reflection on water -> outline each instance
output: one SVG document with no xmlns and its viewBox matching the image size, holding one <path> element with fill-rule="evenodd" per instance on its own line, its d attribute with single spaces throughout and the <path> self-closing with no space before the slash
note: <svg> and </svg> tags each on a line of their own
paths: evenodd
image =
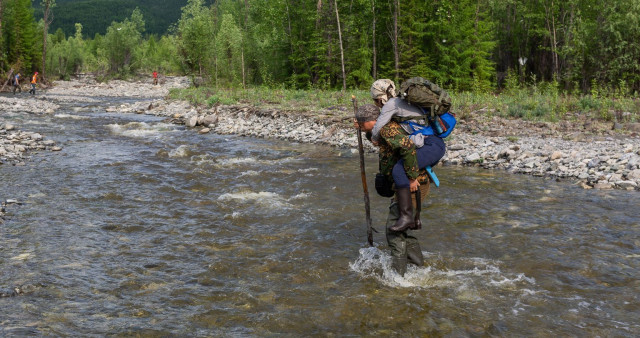
<svg viewBox="0 0 640 338">
<path fill-rule="evenodd" d="M 53 116 L 13 115 L 6 117 L 21 128 L 41 132 L 63 146 L 63 152 L 35 154 L 26 167 L 3 166 L 0 199 L 17 199 L 25 204 L 7 206 L 7 219 L 0 226 L 0 293 L 10 297 L 0 298 L 0 335 L 182 335 L 199 336 L 327 335 L 584 336 L 637 336 L 640 332 L 637 315 L 640 310 L 640 230 L 637 192 L 609 191 L 585 191 L 571 184 L 500 172 L 446 167 L 437 169 L 442 185 L 433 190 L 423 213 L 424 229 L 416 233 L 424 248 L 425 266 L 411 267 L 404 278 L 392 272 L 383 229 L 388 201 L 375 195 L 371 197 L 376 247 L 367 247 L 358 161 L 352 151 L 278 141 L 195 133 L 148 116 L 62 111 Z M 374 156 L 366 159 L 370 182 L 377 165 Z"/>
</svg>

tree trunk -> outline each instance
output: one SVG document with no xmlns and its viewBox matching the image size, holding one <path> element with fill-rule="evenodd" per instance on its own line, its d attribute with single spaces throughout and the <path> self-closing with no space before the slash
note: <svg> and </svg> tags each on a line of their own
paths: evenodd
<svg viewBox="0 0 640 338">
<path fill-rule="evenodd" d="M 399 41 L 398 43 L 399 35 L 398 21 L 399 17 L 399 0 L 394 0 L 393 26 L 393 31 L 392 42 L 394 55 L 395 81 L 397 83 L 399 79 Z"/>
<path fill-rule="evenodd" d="M 316 9 L 317 16 L 316 17 L 316 30 L 318 30 L 320 23 L 321 14 L 322 8 L 322 0 L 318 0 L 317 2 Z"/>
<path fill-rule="evenodd" d="M 248 36 L 247 30 L 248 24 L 248 0 L 244 0 L 245 9 L 244 26 L 244 30 L 242 38 L 241 54 L 242 72 L 242 81 L 243 89 L 246 89 L 246 75 L 245 71 L 244 50 L 245 46 L 244 44 L 245 36 Z"/>
<path fill-rule="evenodd" d="M 544 6 L 545 10 L 546 22 L 547 29 L 550 35 L 551 40 L 550 42 L 551 46 L 552 68 L 552 77 L 557 79 L 558 73 L 558 61 L 557 44 L 557 40 L 555 24 L 554 6 L 554 2 L 555 1 L 551 0 L 550 8 L 545 2 Z"/>
<path fill-rule="evenodd" d="M 338 31 L 340 49 L 341 57 L 342 78 L 343 82 L 343 91 L 346 91 L 346 77 L 344 61 L 344 55 L 342 39 L 340 21 L 338 9 L 337 0 L 334 0 L 334 3 L 336 16 Z"/>
<path fill-rule="evenodd" d="M 43 0 L 43 22 L 44 26 L 43 33 L 43 46 L 42 61 L 41 74 L 42 72 L 41 78 L 43 83 L 46 83 L 46 63 L 47 45 L 48 29 L 53 19 L 53 16 L 51 12 L 52 7 L 55 5 L 55 0 Z"/>
<path fill-rule="evenodd" d="M 2 41 L 2 22 L 4 6 L 4 0 L 0 0 L 0 50 L 2 50 L 2 46 L 3 47 L 1 43 Z"/>
<path fill-rule="evenodd" d="M 372 26 L 372 30 L 373 60 L 373 69 L 372 73 L 374 80 L 377 79 L 377 61 L 376 40 L 376 25 L 375 4 L 375 0 L 372 0 L 372 15 L 373 19 Z"/>
<path fill-rule="evenodd" d="M 241 53 L 242 71 L 242 81 L 243 89 L 246 89 L 246 83 L 245 70 L 244 53 L 244 48 L 242 48 Z"/>
</svg>

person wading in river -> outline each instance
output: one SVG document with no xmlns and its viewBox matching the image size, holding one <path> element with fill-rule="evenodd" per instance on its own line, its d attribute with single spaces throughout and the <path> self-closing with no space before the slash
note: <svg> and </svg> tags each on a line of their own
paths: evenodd
<svg viewBox="0 0 640 338">
<path fill-rule="evenodd" d="M 414 143 L 410 140 L 409 136 L 397 122 L 391 121 L 382 128 L 380 134 L 380 141 L 376 144 L 379 148 L 379 165 L 381 173 L 389 177 L 393 176 L 395 184 L 395 195 L 392 199 L 386 224 L 386 234 L 387 242 L 391 250 L 392 266 L 398 274 L 403 275 L 406 271 L 408 262 L 422 267 L 424 261 L 420 245 L 416 237 L 409 234 L 407 230 L 418 230 L 421 226 L 419 213 L 414 214 L 415 199 L 412 200 L 411 190 L 415 191 L 420 190 L 421 200 L 429 193 L 429 181 L 428 174 L 424 168 L 420 168 L 419 161 Z M 366 136 L 371 142 L 371 132 L 380 113 L 379 107 L 369 104 L 359 107 L 356 116 L 355 126 L 366 132 Z M 400 166 L 403 178 L 392 175 L 396 166 Z"/>
<path fill-rule="evenodd" d="M 20 78 L 21 74 L 19 73 L 18 73 L 14 75 L 13 80 L 13 94 L 17 93 L 16 92 L 16 90 L 20 92 L 21 94 L 22 90 L 20 84 Z"/>
<path fill-rule="evenodd" d="M 37 73 L 36 71 L 32 77 L 31 82 L 31 89 L 28 91 L 33 95 L 35 95 L 36 91 L 36 87 L 38 71 Z"/>
</svg>

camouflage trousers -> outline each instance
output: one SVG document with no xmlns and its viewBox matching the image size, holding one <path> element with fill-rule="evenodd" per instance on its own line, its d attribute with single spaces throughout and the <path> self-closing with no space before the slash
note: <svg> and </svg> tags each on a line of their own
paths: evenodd
<svg viewBox="0 0 640 338">
<path fill-rule="evenodd" d="M 399 217 L 399 210 L 397 201 L 394 196 L 389 207 L 389 212 L 386 224 L 386 236 L 388 245 L 391 251 L 392 262 L 392 266 L 397 273 L 403 276 L 406 272 L 408 263 L 414 264 L 418 266 L 422 266 L 424 262 L 423 256 L 419 242 L 417 238 L 409 234 L 409 231 L 398 232 L 392 231 L 388 228 L 393 226 Z M 420 190 L 421 200 L 424 201 L 429 191 L 429 183 L 420 186 Z M 414 216 L 416 211 L 416 205 L 415 196 L 412 197 L 413 203 Z"/>
</svg>

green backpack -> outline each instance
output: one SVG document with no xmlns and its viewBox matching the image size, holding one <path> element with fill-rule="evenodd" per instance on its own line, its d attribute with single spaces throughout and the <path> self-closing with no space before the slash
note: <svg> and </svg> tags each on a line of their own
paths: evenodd
<svg viewBox="0 0 640 338">
<path fill-rule="evenodd" d="M 403 82 L 400 87 L 399 96 L 412 104 L 422 108 L 428 108 L 432 115 L 441 115 L 449 111 L 452 103 L 451 98 L 446 91 L 442 89 L 437 85 L 421 77 L 413 77 Z"/>
</svg>

